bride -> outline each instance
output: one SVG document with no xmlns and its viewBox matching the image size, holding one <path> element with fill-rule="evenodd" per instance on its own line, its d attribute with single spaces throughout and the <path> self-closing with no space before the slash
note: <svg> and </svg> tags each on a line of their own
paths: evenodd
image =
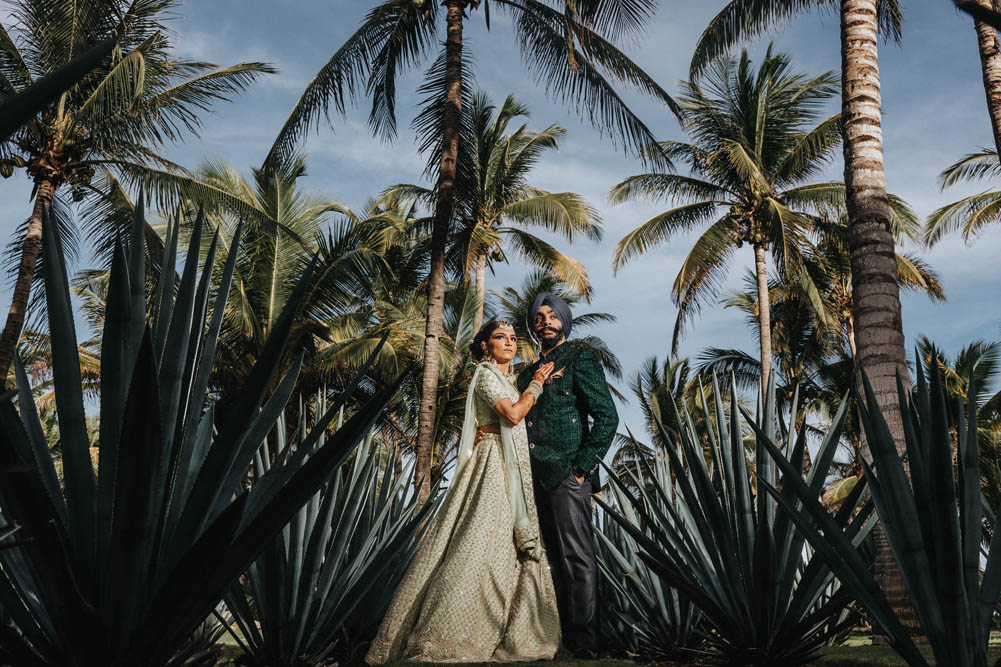
<svg viewBox="0 0 1001 667">
<path fill-rule="evenodd" d="M 527 661 L 553 658 L 560 644 L 560 626 L 552 579 L 546 562 L 533 495 L 528 440 L 523 420 L 543 390 L 543 385 L 553 369 L 552 363 L 541 366 L 523 395 L 515 389 L 511 367 L 518 341 L 513 326 L 505 321 L 489 321 L 475 336 L 470 348 L 477 364 L 469 389 L 457 467 L 445 499 L 391 603 L 365 660 L 371 665 L 393 661 L 450 662 Z M 477 425 L 493 430 L 473 446 Z"/>
</svg>

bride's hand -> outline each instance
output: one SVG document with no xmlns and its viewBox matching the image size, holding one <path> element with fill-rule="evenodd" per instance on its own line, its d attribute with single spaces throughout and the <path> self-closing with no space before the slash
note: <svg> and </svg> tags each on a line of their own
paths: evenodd
<svg viewBox="0 0 1001 667">
<path fill-rule="evenodd" d="M 533 375 L 533 380 L 539 382 L 543 385 L 553 371 L 555 363 L 553 362 L 549 362 L 542 365 L 537 369 Z"/>
</svg>

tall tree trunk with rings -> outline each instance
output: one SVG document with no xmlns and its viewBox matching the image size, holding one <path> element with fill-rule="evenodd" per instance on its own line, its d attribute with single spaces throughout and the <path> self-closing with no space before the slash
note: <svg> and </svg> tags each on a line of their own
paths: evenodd
<svg viewBox="0 0 1001 667">
<path fill-rule="evenodd" d="M 982 74 L 988 109 L 996 150 L 1001 158 L 1001 48 L 998 36 L 994 28 L 976 19 L 974 23 L 978 41 L 978 46 L 982 69 Z M 986 9 L 994 9 L 992 0 L 975 0 Z"/>
<path fill-rule="evenodd" d="M 50 179 L 44 177 L 36 181 L 37 189 L 33 210 L 27 226 L 11 303 L 7 319 L 0 337 L 0 379 L 5 384 L 6 380 L 26 317 L 37 260 L 41 251 L 43 209 L 49 209 L 55 190 L 55 183 Z"/>
<path fill-rule="evenodd" d="M 854 319 L 857 369 L 864 369 L 872 385 L 878 405 L 883 412 L 899 452 L 904 449 L 903 426 L 897 391 L 897 376 L 909 386 L 893 234 L 890 227 L 890 211 L 885 182 L 881 124 L 881 98 L 878 59 L 878 25 L 877 0 L 841 0 L 842 74 L 842 99 L 846 194 L 849 219 L 848 237 L 852 275 L 852 311 Z M 875 529 L 876 551 L 876 578 L 898 617 L 911 632 L 920 633 L 920 624 L 909 601 L 903 581 L 881 527 Z"/>
<path fill-rule="evenodd" d="M 770 299 L 768 287 L 766 249 L 763 243 L 754 243 L 755 269 L 757 284 L 759 335 L 761 370 L 761 379 L 763 390 L 767 385 L 771 369 L 772 357 L 771 329 L 770 324 Z"/>
<path fill-rule="evenodd" d="M 454 185 L 456 175 L 462 95 L 462 37 L 464 0 L 447 0 L 447 18 L 445 100 L 442 122 L 442 152 L 436 189 L 437 200 L 431 240 L 431 253 L 425 341 L 416 451 L 417 465 L 415 484 L 419 485 L 419 500 L 423 505 L 430 492 L 431 457 L 434 439 L 445 289 L 445 252 L 453 209 Z"/>
<path fill-rule="evenodd" d="M 478 332 L 483 323 L 485 304 L 485 276 L 487 261 L 487 251 L 482 251 L 477 255 L 475 267 L 475 286 L 477 302 L 477 310 L 474 320 L 473 333 Z"/>
</svg>

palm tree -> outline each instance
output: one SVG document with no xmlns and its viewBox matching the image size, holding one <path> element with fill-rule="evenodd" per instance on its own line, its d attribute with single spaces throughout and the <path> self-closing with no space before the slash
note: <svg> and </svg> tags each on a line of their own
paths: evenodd
<svg viewBox="0 0 1001 667">
<path fill-rule="evenodd" d="M 772 306 L 773 353 L 776 364 L 777 396 L 781 410 L 799 413 L 802 408 L 830 417 L 835 414 L 850 386 L 855 349 L 853 319 L 850 307 L 851 289 L 850 257 L 846 241 L 846 224 L 824 226 L 824 233 L 803 264 L 812 277 L 806 284 L 819 289 L 819 300 L 808 294 L 801 283 L 787 283 L 773 276 L 769 285 L 769 300 Z M 699 353 L 698 373 L 734 374 L 741 389 L 755 390 L 761 381 L 759 360 L 739 349 L 708 348 Z M 944 301 L 946 297 L 937 273 L 913 253 L 897 255 L 899 283 L 903 289 L 925 293 L 934 301 Z M 759 325 L 756 282 L 756 276 L 750 273 L 744 279 L 744 289 L 733 293 L 722 301 L 725 307 L 738 309 L 746 314 L 748 326 L 756 333 Z M 857 439 L 855 415 L 850 415 L 846 424 L 846 436 Z M 790 402 L 798 390 L 800 405 L 791 406 Z M 824 312 L 817 312 L 818 301 Z"/>
<path fill-rule="evenodd" d="M 844 167 L 853 283 L 852 302 L 856 330 L 857 368 L 866 372 L 878 404 L 901 455 L 905 447 L 897 386 L 898 379 L 909 385 L 899 291 L 896 276 L 891 208 L 887 193 L 883 158 L 878 43 L 880 33 L 900 42 L 902 18 L 898 0 L 836 0 L 839 7 L 842 66 L 842 122 L 844 142 Z M 758 2 L 731 0 L 712 20 L 699 40 L 690 68 L 694 79 L 708 64 L 740 42 L 764 32 L 782 20 L 811 9 L 832 5 L 834 0 L 765 0 Z M 877 580 L 897 613 L 912 630 L 919 627 L 891 552 L 881 530 L 877 530 Z"/>
<path fill-rule="evenodd" d="M 697 314 L 705 301 L 715 297 L 736 249 L 748 243 L 753 250 L 757 285 L 762 377 L 768 377 L 771 361 L 771 333 L 766 254 L 769 250 L 781 274 L 794 281 L 806 275 L 802 270 L 802 253 L 808 246 L 815 213 L 837 207 L 845 188 L 837 182 L 815 183 L 813 177 L 831 157 L 840 140 L 838 115 L 818 121 L 823 102 L 837 95 L 837 79 L 831 72 L 812 77 L 792 72 L 789 57 L 769 50 L 756 73 L 745 50 L 738 59 L 716 62 L 704 86 L 688 81 L 680 102 L 682 118 L 691 142 L 662 142 L 663 151 L 687 164 L 689 175 L 659 172 L 633 176 L 613 188 L 609 198 L 614 204 L 641 198 L 665 199 L 680 203 L 677 207 L 661 212 L 625 236 L 616 247 L 613 265 L 617 271 L 629 261 L 680 232 L 706 226 L 686 258 L 674 282 L 671 296 L 678 307 L 671 352 L 675 355 L 685 324 Z"/>
<path fill-rule="evenodd" d="M 57 101 L 0 144 L 0 159 L 4 173 L 23 168 L 33 182 L 34 207 L 24 230 L 10 310 L 0 340 L 0 377 L 6 377 L 17 340 L 24 324 L 41 242 L 42 212 L 61 188 L 68 187 L 78 201 L 94 191 L 91 182 L 96 170 L 109 168 L 135 176 L 150 165 L 177 168 L 156 152 L 165 145 L 199 132 L 200 114 L 218 100 L 227 100 L 249 86 L 260 74 L 276 71 L 264 63 L 243 63 L 221 69 L 210 63 L 176 59 L 171 54 L 171 33 L 165 23 L 177 1 L 129 2 L 122 0 L 96 0 L 92 2 L 13 0 L 9 5 L 12 26 L 0 25 L 0 86 L 5 96 L 26 88 L 99 42 L 115 37 L 118 41 L 111 57 L 59 97 Z"/>
<path fill-rule="evenodd" d="M 1001 153 L 1001 46 L 995 28 L 981 19 L 974 16 L 974 27 L 977 38 L 983 81 L 996 151 Z M 998 8 L 993 0 L 971 0 L 970 4 L 975 4 L 985 10 L 993 10 Z"/>
<path fill-rule="evenodd" d="M 446 249 L 455 206 L 455 186 L 460 163 L 461 108 L 468 94 L 469 83 L 463 60 L 463 31 L 467 13 L 481 9 L 489 29 L 491 6 L 508 13 L 525 61 L 547 92 L 569 104 L 604 133 L 616 135 L 627 149 L 641 150 L 651 143 L 652 134 L 622 100 L 612 82 L 635 88 L 672 107 L 669 95 L 614 45 L 612 41 L 641 29 L 655 6 L 648 0 L 596 0 L 550 3 L 539 0 L 445 0 L 441 3 L 418 0 L 385 0 L 368 12 L 359 29 L 340 47 L 309 84 L 280 131 L 265 165 L 284 157 L 332 105 L 343 114 L 346 100 L 364 92 L 373 98 L 369 121 L 374 131 L 392 139 L 396 129 L 395 95 L 397 75 L 421 62 L 438 47 L 442 26 L 445 33 L 444 48 L 428 71 L 422 91 L 429 95 L 427 110 L 417 119 L 423 148 L 429 152 L 428 173 L 435 173 L 435 212 L 432 233 L 418 447 L 418 478 L 425 479 L 429 470 L 435 417 L 435 393 L 440 373 L 440 340 L 443 326 Z M 422 500 L 427 497 L 427 486 L 420 487 Z"/>
<path fill-rule="evenodd" d="M 529 115 L 528 109 L 510 94 L 498 110 L 483 91 L 477 91 L 470 106 L 465 107 L 461 145 L 466 146 L 470 164 L 461 171 L 456 182 L 456 195 L 460 202 L 457 224 L 446 262 L 458 274 L 473 280 L 480 305 L 474 323 L 474 331 L 482 324 L 486 271 L 489 265 L 504 258 L 504 247 L 511 247 L 530 265 L 545 268 L 577 294 L 588 300 L 591 292 L 590 281 L 583 265 L 523 228 L 536 227 L 558 234 L 571 243 L 581 234 L 597 242 L 602 238 L 601 217 L 580 195 L 570 192 L 552 193 L 529 185 L 528 176 L 546 151 L 558 149 L 558 140 L 566 130 L 553 124 L 539 132 L 529 131 L 524 124 L 512 133 L 508 128 L 512 121 Z M 388 201 L 414 197 L 433 205 L 434 191 L 415 185 L 398 185 L 389 189 L 383 197 Z"/>
<path fill-rule="evenodd" d="M 939 241 L 945 235 L 957 230 L 961 232 L 964 241 L 969 242 L 985 227 L 1001 220 L 1001 191 L 994 190 L 968 196 L 939 208 L 931 214 L 925 222 L 924 239 L 926 245 L 930 247 Z M 944 189 L 961 182 L 973 182 L 1001 177 L 1001 165 L 997 151 L 985 147 L 975 153 L 967 154 L 944 170 L 939 178 L 940 187 Z"/>
<path fill-rule="evenodd" d="M 217 392 L 227 395 L 242 386 L 305 267 L 315 261 L 314 279 L 306 293 L 290 334 L 289 363 L 303 349 L 309 351 L 296 389 L 308 397 L 333 380 L 319 354 L 332 338 L 332 322 L 344 314 L 354 311 L 375 269 L 377 253 L 359 228 L 357 216 L 345 206 L 322 195 L 307 191 L 301 184 L 306 172 L 306 156 L 293 154 L 288 163 L 275 166 L 272 170 L 253 169 L 249 180 L 235 168 L 222 161 L 207 161 L 193 175 L 199 182 L 243 201 L 246 207 L 260 212 L 259 216 L 243 222 L 231 293 L 220 339 L 212 381 Z M 219 256 L 224 259 L 229 254 L 239 218 L 233 215 L 227 200 L 208 201 L 204 209 L 208 223 L 205 234 L 219 233 Z M 341 216 L 340 222 L 331 219 L 331 213 Z M 274 225 L 261 224 L 260 219 L 273 221 Z"/>
</svg>

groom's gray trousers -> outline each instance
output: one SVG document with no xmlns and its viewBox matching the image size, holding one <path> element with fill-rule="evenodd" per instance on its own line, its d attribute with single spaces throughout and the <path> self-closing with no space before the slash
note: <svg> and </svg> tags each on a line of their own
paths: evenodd
<svg viewBox="0 0 1001 667">
<path fill-rule="evenodd" d="M 598 575 L 592 531 L 591 502 L 591 483 L 586 480 L 581 484 L 571 475 L 554 488 L 547 490 L 538 484 L 534 487 L 541 532 L 546 548 L 557 597 L 564 647 L 572 651 L 583 649 L 597 651 L 599 647 L 597 608 L 598 590 Z"/>
</svg>

